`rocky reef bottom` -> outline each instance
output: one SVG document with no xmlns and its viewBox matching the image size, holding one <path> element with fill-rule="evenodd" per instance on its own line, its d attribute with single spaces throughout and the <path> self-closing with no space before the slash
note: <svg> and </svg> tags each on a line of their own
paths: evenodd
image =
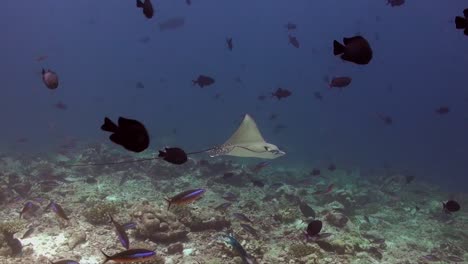
<svg viewBox="0 0 468 264">
<path fill-rule="evenodd" d="M 220 238 L 223 234 L 232 234 L 255 263 L 275 264 L 380 263 L 402 264 L 425 263 L 468 263 L 468 214 L 465 209 L 468 202 L 468 195 L 464 193 L 447 193 L 417 178 L 397 172 L 367 172 L 366 176 L 358 169 L 341 168 L 337 166 L 321 168 L 288 168 L 273 164 L 262 167 L 231 162 L 224 159 L 192 160 L 179 167 L 159 160 L 119 165 L 72 167 L 68 164 L 122 160 L 130 157 L 101 145 L 84 148 L 80 151 L 49 157 L 3 156 L 0 161 L 0 263 L 48 263 L 70 258 L 84 264 L 102 263 L 105 259 L 101 251 L 109 255 L 125 250 L 116 234 L 116 228 L 109 220 L 109 216 L 126 228 L 131 248 L 143 248 L 157 251 L 157 257 L 136 263 L 236 264 L 247 263 L 240 251 Z M 184 205 L 173 204 L 169 209 L 165 199 L 187 190 L 203 187 L 206 191 L 202 198 Z M 308 223 L 315 218 L 323 222 L 322 236 L 311 239 L 306 237 L 305 233 Z M 455 200 L 462 206 L 460 211 L 450 213 L 443 210 L 443 201 Z M 60 205 L 68 221 L 62 215 L 47 207 L 51 200 Z"/>
</svg>

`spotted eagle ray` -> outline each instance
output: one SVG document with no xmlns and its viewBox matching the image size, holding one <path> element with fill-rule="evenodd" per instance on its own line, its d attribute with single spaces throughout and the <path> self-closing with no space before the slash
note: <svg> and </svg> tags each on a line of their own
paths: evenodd
<svg viewBox="0 0 468 264">
<path fill-rule="evenodd" d="M 206 151 L 211 157 L 226 155 L 240 157 L 270 159 L 274 159 L 285 155 L 285 152 L 281 151 L 277 146 L 266 142 L 260 132 L 255 122 L 249 114 L 246 114 L 243 120 L 236 131 L 234 133 L 224 144 L 210 149 Z"/>
<path fill-rule="evenodd" d="M 198 151 L 187 153 L 187 155 L 206 153 L 211 157 L 221 156 L 226 155 L 230 156 L 250 158 L 273 159 L 283 156 L 286 152 L 281 151 L 276 145 L 266 142 L 260 132 L 255 122 L 249 114 L 245 114 L 243 119 L 238 128 L 234 133 L 224 144 Z M 99 163 L 78 164 L 70 165 L 73 167 L 78 166 L 108 165 L 130 163 L 160 159 L 160 157 L 153 157 L 149 158 L 146 158 L 113 162 Z"/>
</svg>

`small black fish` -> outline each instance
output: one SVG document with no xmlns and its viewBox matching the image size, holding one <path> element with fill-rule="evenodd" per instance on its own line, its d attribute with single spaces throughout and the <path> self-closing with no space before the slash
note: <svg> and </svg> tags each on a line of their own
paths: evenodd
<svg viewBox="0 0 468 264">
<path fill-rule="evenodd" d="M 336 165 L 334 164 L 330 164 L 328 168 L 328 170 L 333 172 L 334 171 L 336 170 Z"/>
<path fill-rule="evenodd" d="M 124 248 L 129 249 L 130 245 L 129 239 L 127 235 L 124 227 L 114 220 L 111 214 L 108 214 L 110 221 L 114 226 L 116 230 L 116 234 L 119 240 Z"/>
<path fill-rule="evenodd" d="M 320 232 L 322 229 L 322 221 L 318 220 L 314 220 L 310 222 L 308 226 L 307 224 L 307 235 L 311 237 L 317 236 Z"/>
<path fill-rule="evenodd" d="M 272 93 L 272 97 L 277 97 L 278 100 L 281 100 L 282 98 L 286 98 L 292 95 L 292 92 L 290 90 L 281 88 L 279 88 L 274 92 Z"/>
<path fill-rule="evenodd" d="M 164 151 L 159 151 L 159 155 L 158 156 L 162 158 L 166 161 L 173 164 L 180 165 L 185 163 L 188 159 L 186 152 L 184 150 L 174 147 L 176 148 L 167 148 L 166 147 Z"/>
<path fill-rule="evenodd" d="M 304 216 L 308 218 L 308 217 L 315 218 L 316 214 L 315 212 L 306 202 L 302 201 L 299 204 L 300 211 L 301 211 Z"/>
<path fill-rule="evenodd" d="M 306 231 L 306 235 L 309 237 L 313 237 L 317 236 L 320 232 L 322 228 L 322 221 L 318 220 L 314 220 L 309 223 Z"/>
<path fill-rule="evenodd" d="M 227 37 L 226 42 L 228 49 L 232 51 L 233 47 L 232 38 L 228 38 Z"/>
<path fill-rule="evenodd" d="M 208 76 L 203 75 L 199 75 L 197 79 L 196 80 L 192 80 L 193 85 L 198 85 L 202 88 L 206 86 L 209 86 L 215 83 L 215 80 L 212 78 Z"/>
<path fill-rule="evenodd" d="M 143 9 L 143 13 L 145 16 L 145 17 L 149 19 L 153 17 L 154 13 L 154 10 L 152 4 L 150 0 L 144 0 L 144 3 L 139 0 L 136 1 L 136 6 Z"/>
<path fill-rule="evenodd" d="M 457 16 L 455 17 L 455 21 L 456 29 L 464 29 L 464 34 L 468 36 L 468 8 L 467 8 L 463 10 L 464 17 Z"/>
<path fill-rule="evenodd" d="M 349 38 L 343 38 L 344 45 L 339 43 L 338 41 L 334 40 L 333 45 L 333 51 L 334 55 L 341 55 L 341 59 L 361 65 L 368 64 L 371 60 L 373 56 L 373 52 L 368 41 L 361 36 L 356 36 Z"/>
<path fill-rule="evenodd" d="M 109 138 L 113 142 L 124 147 L 126 149 L 130 151 L 137 152 L 142 152 L 148 147 L 150 142 L 148 133 L 144 125 L 137 120 L 129 119 L 123 117 L 119 117 L 118 121 L 118 125 L 112 122 L 109 118 L 105 117 L 104 123 L 101 127 L 101 129 L 108 132 L 112 132 Z"/>
<path fill-rule="evenodd" d="M 460 207 L 459 203 L 453 200 L 450 200 L 445 203 L 443 203 L 443 208 L 446 212 L 451 213 L 451 212 L 455 212 L 459 211 L 461 207 Z"/>
<path fill-rule="evenodd" d="M 299 48 L 300 46 L 300 44 L 298 40 L 295 36 L 289 35 L 288 34 L 289 42 L 289 43 L 293 45 L 295 48 Z"/>
<path fill-rule="evenodd" d="M 110 256 L 106 254 L 101 250 L 102 254 L 106 257 L 105 261 L 101 263 L 103 264 L 106 263 L 111 260 L 119 263 L 122 262 L 130 262 L 145 261 L 156 256 L 156 252 L 150 250 L 144 249 L 132 249 L 124 251 L 118 253 L 111 256 Z"/>
</svg>

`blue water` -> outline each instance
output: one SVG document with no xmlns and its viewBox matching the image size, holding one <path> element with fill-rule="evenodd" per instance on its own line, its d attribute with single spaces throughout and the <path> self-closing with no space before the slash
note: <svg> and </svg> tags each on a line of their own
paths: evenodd
<svg viewBox="0 0 468 264">
<path fill-rule="evenodd" d="M 151 151 L 169 144 L 196 151 L 225 141 L 236 127 L 243 113 L 250 113 L 255 119 L 266 139 L 285 149 L 287 155 L 273 162 L 282 165 L 311 167 L 322 161 L 334 161 L 338 166 L 369 168 L 386 166 L 396 170 L 407 171 L 421 179 L 432 181 L 453 191 L 466 189 L 468 142 L 466 135 L 468 127 L 468 93 L 467 89 L 468 37 L 454 27 L 453 19 L 466 7 L 466 1 L 409 1 L 401 7 L 388 7 L 384 1 L 354 0 L 310 1 L 306 0 L 284 1 L 244 1 L 194 0 L 190 7 L 183 1 L 154 1 L 155 15 L 153 19 L 146 19 L 133 1 L 5 1 L 0 9 L 0 83 L 1 151 L 8 151 L 53 153 L 57 145 L 69 136 L 85 141 L 107 141 L 108 134 L 99 130 L 104 116 L 115 118 L 121 116 L 138 119 L 146 125 L 152 136 Z M 369 65 L 361 66 L 343 62 L 332 54 L 332 40 L 352 36 L 359 32 L 368 39 L 374 51 L 374 58 Z M 60 87 L 54 91 L 48 90 L 41 81 L 41 68 L 49 68 L 60 74 Z M 352 76 L 353 83 L 342 91 L 326 89 L 325 76 Z M 290 88 L 294 94 L 284 100 L 257 101 L 257 96 L 270 93 L 278 87 Z M 176 16 L 185 17 L 185 26 L 177 30 L 160 32 L 157 23 Z M 200 74 L 209 75 L 216 79 L 215 85 L 201 89 L 190 82 Z M 302 46 L 297 50 L 288 43 L 287 22 L 297 23 L 298 29 L 294 33 Z M 394 118 L 394 125 L 387 126 L 375 116 L 379 111 L 388 114 Z M 452 111 L 446 116 L 435 115 L 435 108 L 448 105 Z M 225 37 L 233 37 L 234 51 L 229 51 L 225 44 Z M 63 112 L 52 106 L 60 100 L 69 108 Z M 314 99 L 313 93 L 319 91 L 324 95 L 323 103 Z M 287 126 L 279 133 L 273 133 L 277 123 Z M 280 114 L 277 121 L 268 120 L 271 113 Z M 22 137 L 29 139 L 24 145 L 15 142 Z M 134 88 L 139 80 L 145 85 L 144 89 Z M 45 61 L 37 62 L 36 57 L 49 56 Z M 221 99 L 214 100 L 215 93 L 222 93 Z M 150 38 L 149 43 L 142 43 L 141 38 Z M 244 84 L 233 81 L 239 76 Z"/>
</svg>

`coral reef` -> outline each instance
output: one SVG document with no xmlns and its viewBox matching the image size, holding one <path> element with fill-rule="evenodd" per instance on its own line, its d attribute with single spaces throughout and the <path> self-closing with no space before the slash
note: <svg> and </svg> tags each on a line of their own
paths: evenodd
<svg viewBox="0 0 468 264">
<path fill-rule="evenodd" d="M 330 224 L 336 227 L 340 228 L 344 228 L 348 222 L 349 220 L 343 213 L 335 212 L 328 212 L 325 216 L 326 221 Z"/>
<path fill-rule="evenodd" d="M 170 244 L 167 248 L 167 254 L 171 255 L 181 253 L 183 252 L 184 248 L 182 243 L 173 243 L 175 244 Z"/>
<path fill-rule="evenodd" d="M 17 221 L 12 221 L 0 222 L 0 234 L 7 233 L 14 234 L 23 230 L 26 226 L 26 222 L 25 222 L 21 220 L 20 221 L 16 220 Z"/>
<path fill-rule="evenodd" d="M 64 168 L 56 162 L 104 162 L 110 160 L 135 158 L 102 144 L 85 145 L 82 151 L 62 153 L 60 157 L 52 157 L 52 161 L 42 157 L 8 157 L 0 159 L 4 174 L 0 179 L 0 218 L 0 263 L 49 263 L 48 260 L 74 259 L 83 264 L 101 263 L 103 259 L 100 248 L 109 253 L 116 253 L 123 250 L 117 238 L 114 226 L 109 223 L 109 212 L 122 225 L 126 226 L 131 248 L 155 249 L 159 257 L 140 263 L 169 264 L 224 263 L 228 264 L 243 263 L 238 253 L 219 239 L 221 235 L 232 232 L 246 252 L 260 263 L 319 264 L 346 263 L 352 264 L 369 263 L 437 263 L 466 262 L 468 258 L 468 215 L 465 210 L 451 214 L 443 213 L 441 202 L 450 197 L 468 205 L 468 194 L 447 194 L 437 187 L 398 173 L 365 177 L 357 170 L 322 171 L 323 177 L 310 177 L 307 168 L 268 167 L 255 175 L 246 165 L 220 159 L 192 160 L 181 166 L 172 166 L 159 160 L 128 165 Z M 207 188 L 203 198 L 186 206 L 175 206 L 169 210 L 164 199 L 178 192 L 193 188 Z M 53 213 L 43 210 L 50 200 L 59 201 L 68 211 L 71 220 L 65 225 L 58 224 Z M 13 257 L 2 231 L 16 232 L 15 237 L 22 240 L 23 254 Z M 39 206 L 36 216 L 18 220 L 18 214 L 26 201 L 32 201 Z M 304 232 L 312 219 L 322 220 L 323 227 L 318 237 L 305 238 Z M 305 203 L 314 211 L 314 215 L 305 216 L 299 207 L 301 202 Z M 35 228 L 29 236 L 20 238 L 27 228 Z M 230 202 L 223 210 L 215 210 L 218 205 Z M 242 212 L 248 220 L 233 215 Z M 331 184 L 335 185 L 330 192 L 323 192 Z M 262 182 L 253 184 L 252 179 Z"/>
<path fill-rule="evenodd" d="M 109 214 L 114 215 L 118 213 L 119 211 L 119 204 L 112 202 L 93 201 L 87 203 L 88 205 L 88 209 L 86 209 L 83 213 L 84 216 L 86 220 L 90 223 L 94 225 L 101 225 L 108 224 L 109 222 Z"/>
<path fill-rule="evenodd" d="M 175 215 L 169 211 L 158 208 L 152 208 L 149 206 L 145 206 L 138 209 L 132 214 L 134 218 L 138 219 L 135 235 L 141 239 L 148 239 L 155 242 L 166 243 L 174 243 L 186 239 L 189 231 L 182 223 L 178 221 Z"/>
<path fill-rule="evenodd" d="M 297 218 L 298 214 L 296 210 L 289 208 L 284 208 L 286 209 L 281 209 L 276 213 L 273 216 L 274 219 L 279 222 L 287 224 L 289 223 L 293 223 Z"/>
<path fill-rule="evenodd" d="M 12 249 L 7 241 L 8 241 L 7 237 L 5 237 L 9 234 L 12 235 L 21 231 L 26 227 L 26 223 L 23 221 L 9 221 L 5 222 L 0 222 L 0 256 L 11 256 L 12 254 Z"/>
<path fill-rule="evenodd" d="M 321 253 L 320 252 L 320 250 L 316 247 L 312 245 L 308 244 L 294 244 L 290 246 L 288 250 L 288 253 L 292 259 L 299 259 L 311 254 Z"/>
<path fill-rule="evenodd" d="M 68 242 L 68 246 L 70 250 L 72 250 L 78 245 L 86 242 L 86 237 L 87 239 L 86 233 L 82 231 L 80 231 L 72 234 L 71 238 L 69 238 Z"/>
</svg>

